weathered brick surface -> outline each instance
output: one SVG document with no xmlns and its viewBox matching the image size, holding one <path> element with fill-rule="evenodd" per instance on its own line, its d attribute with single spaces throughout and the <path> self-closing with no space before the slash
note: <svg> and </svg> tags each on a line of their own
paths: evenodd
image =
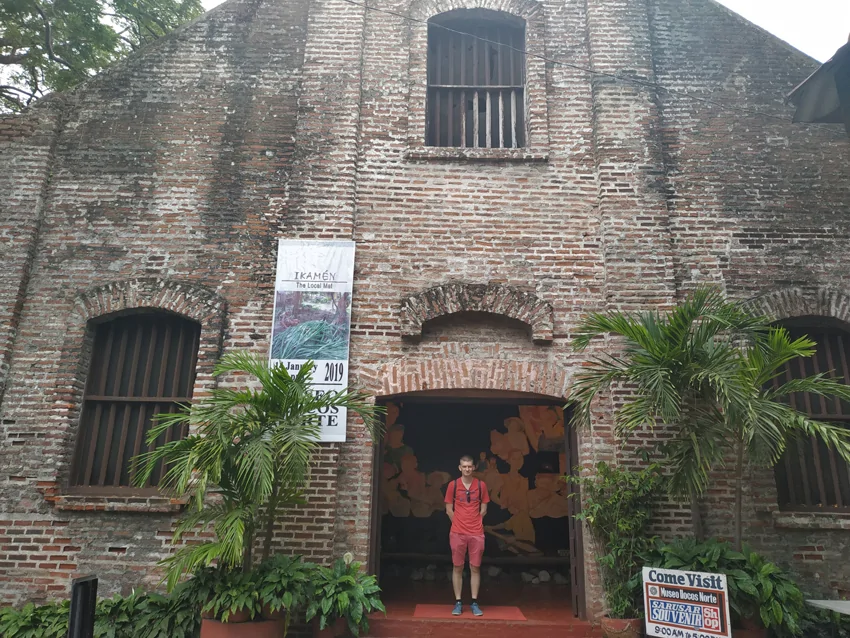
<svg viewBox="0 0 850 638">
<path fill-rule="evenodd" d="M 213 384 L 209 366 L 219 353 L 233 348 L 267 352 L 277 237 L 354 239 L 357 243 L 351 351 L 352 380 L 379 396 L 425 390 L 483 389 L 566 397 L 581 357 L 570 351 L 570 331 L 585 312 L 669 306 L 700 281 L 717 281 L 735 298 L 748 299 L 779 319 L 813 313 L 848 320 L 847 270 L 850 145 L 837 131 L 793 126 L 781 98 L 815 63 L 707 0 L 541 0 L 383 0 L 380 8 L 420 19 L 456 7 L 509 11 L 528 20 L 529 149 L 490 152 L 424 148 L 425 25 L 338 0 L 231 0 L 200 20 L 67 95 L 53 97 L 21 117 L 0 119 L 0 239 L 3 251 L 0 280 L 0 595 L 11 601 L 62 593 L 71 575 L 97 570 L 107 593 L 157 579 L 151 566 L 166 553 L 175 504 L 162 500 L 81 499 L 64 493 L 91 343 L 91 319 L 143 306 L 167 308 L 198 320 L 203 330 L 195 397 Z M 279 521 L 280 544 L 322 561 L 349 548 L 365 559 L 369 548 L 373 448 L 358 423 L 350 422 L 348 443 L 327 445 L 314 466 L 309 504 Z M 848 525 L 834 516 L 795 517 L 778 513 L 770 473 L 754 471 L 747 492 L 747 536 L 825 593 L 846 589 Z M 619 389 L 598 404 L 592 430 L 578 434 L 583 466 L 602 460 L 633 461 L 636 444 L 623 447 L 612 437 L 610 413 L 624 393 Z M 730 534 L 732 483 L 720 474 L 704 507 L 711 532 Z M 664 506 L 657 530 L 669 536 L 688 532 L 688 508 Z M 586 561 L 592 613 L 599 609 L 599 585 L 593 560 Z M 549 62 L 537 56 L 633 78 L 636 85 Z M 615 341 L 601 339 L 590 351 L 618 348 Z"/>
</svg>

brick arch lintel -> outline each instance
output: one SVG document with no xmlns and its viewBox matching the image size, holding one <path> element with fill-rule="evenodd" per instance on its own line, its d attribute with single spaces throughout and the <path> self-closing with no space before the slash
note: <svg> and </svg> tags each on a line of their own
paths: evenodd
<svg viewBox="0 0 850 638">
<path fill-rule="evenodd" d="M 441 390 L 487 390 L 509 392 L 521 392 L 547 396 L 565 400 L 570 382 L 570 376 L 566 369 L 551 363 L 541 362 L 526 362 L 498 359 L 404 358 L 386 363 L 373 369 L 363 368 L 359 371 L 358 382 L 365 390 L 377 397 L 385 397 L 413 392 Z"/>
<path fill-rule="evenodd" d="M 85 321 L 117 312 L 139 308 L 153 308 L 171 311 L 196 321 L 202 325 L 219 324 L 223 321 L 227 306 L 226 301 L 220 296 L 206 287 L 189 282 L 153 277 L 115 281 L 86 290 L 78 294 L 74 301 L 74 311 Z"/>
<path fill-rule="evenodd" d="M 820 286 L 811 288 L 791 287 L 775 290 L 753 298 L 747 301 L 745 305 L 754 311 L 759 312 L 776 321 L 804 316 L 812 316 L 831 317 L 850 324 L 850 294 L 842 290 L 831 287 Z"/>
<path fill-rule="evenodd" d="M 523 291 L 511 286 L 500 284 L 479 284 L 451 283 L 431 288 L 403 299 L 401 305 L 401 333 L 403 337 L 413 340 L 420 339 L 424 323 L 439 317 L 465 311 L 490 313 L 504 316 L 518 320 L 531 327 L 533 341 L 540 343 L 552 342 L 554 329 L 554 312 L 551 304 L 532 293 Z"/>
<path fill-rule="evenodd" d="M 410 17 L 419 20 L 427 20 L 432 17 L 449 11 L 461 9 L 485 9 L 507 13 L 528 19 L 534 16 L 541 11 L 541 4 L 536 0 L 414 0 L 410 6 Z"/>
</svg>

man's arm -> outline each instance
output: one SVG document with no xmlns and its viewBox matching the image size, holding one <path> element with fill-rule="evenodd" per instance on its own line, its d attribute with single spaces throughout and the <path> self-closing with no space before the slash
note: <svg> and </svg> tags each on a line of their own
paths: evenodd
<svg viewBox="0 0 850 638">
<path fill-rule="evenodd" d="M 482 503 L 480 509 L 480 514 L 482 518 L 486 516 L 488 504 L 486 503 Z"/>
<path fill-rule="evenodd" d="M 453 522 L 454 513 L 453 508 L 453 504 L 451 503 L 446 503 L 446 512 L 451 521 Z"/>
</svg>

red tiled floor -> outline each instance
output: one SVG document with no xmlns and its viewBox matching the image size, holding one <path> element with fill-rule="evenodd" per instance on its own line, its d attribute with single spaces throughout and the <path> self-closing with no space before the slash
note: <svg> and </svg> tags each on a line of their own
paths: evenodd
<svg viewBox="0 0 850 638">
<path fill-rule="evenodd" d="M 381 614 L 372 617 L 369 636 L 384 638 L 407 638 L 414 637 L 455 638 L 459 635 L 469 638 L 590 638 L 600 635 L 597 628 L 574 617 L 571 608 L 569 587 L 549 584 L 535 585 L 521 585 L 484 582 L 478 599 L 486 615 L 480 619 L 473 618 L 467 608 L 463 616 L 449 620 L 422 620 L 412 618 L 416 604 L 445 604 L 451 607 L 454 597 L 450 583 L 414 582 L 383 582 L 382 584 L 387 612 L 386 618 Z M 488 604 L 517 606 L 526 617 L 527 621 L 487 621 L 486 612 Z M 468 583 L 466 583 L 464 601 L 469 602 Z"/>
</svg>

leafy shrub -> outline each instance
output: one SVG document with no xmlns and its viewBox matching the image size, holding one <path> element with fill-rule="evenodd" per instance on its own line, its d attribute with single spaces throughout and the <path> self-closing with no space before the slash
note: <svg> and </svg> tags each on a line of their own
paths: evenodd
<svg viewBox="0 0 850 638">
<path fill-rule="evenodd" d="M 729 601 L 733 624 L 739 625 L 742 618 L 756 620 L 779 636 L 803 636 L 801 621 L 806 612 L 804 598 L 800 589 L 787 573 L 755 552 L 746 549 L 743 553 L 735 551 L 729 543 L 713 539 L 702 543 L 689 539 L 680 539 L 670 543 L 659 543 L 645 556 L 647 565 L 661 568 L 726 574 L 729 593 Z"/>
<path fill-rule="evenodd" d="M 96 607 L 95 628 L 95 636 L 99 638 L 119 638 L 132 635 L 141 614 L 142 604 L 145 599 L 145 595 L 133 590 L 129 596 L 125 597 L 117 595 L 111 598 L 99 600 Z"/>
<path fill-rule="evenodd" d="M 29 603 L 20 609 L 6 608 L 0 609 L 0 635 L 4 638 L 66 638 L 68 631 L 70 604 L 68 600 L 39 606 Z"/>
<path fill-rule="evenodd" d="M 257 571 L 259 588 L 260 605 L 272 612 L 286 610 L 286 626 L 288 627 L 293 611 L 305 605 L 313 576 L 316 572 L 316 566 L 310 563 L 304 563 L 300 556 L 291 557 L 283 555 L 277 555 L 261 563 Z"/>
<path fill-rule="evenodd" d="M 803 636 L 807 638 L 850 638 L 850 617 L 826 610 L 816 609 L 807 606 L 800 623 Z"/>
<path fill-rule="evenodd" d="M 211 566 L 196 569 L 188 580 L 177 586 L 175 592 L 186 604 L 191 606 L 196 610 L 205 610 L 215 594 L 216 583 L 221 579 L 224 569 L 220 567 Z"/>
<path fill-rule="evenodd" d="M 375 610 L 386 612 L 380 598 L 380 589 L 374 576 L 361 571 L 360 563 L 354 561 L 347 565 L 345 560 L 337 559 L 331 568 L 321 566 L 316 569 L 310 593 L 311 600 L 306 610 L 306 618 L 308 622 L 318 617 L 320 630 L 335 623 L 337 619 L 345 619 L 349 629 L 354 636 L 359 636 L 361 632 L 366 633 L 369 629 L 367 615 Z"/>
<path fill-rule="evenodd" d="M 258 583 L 257 575 L 253 572 L 244 573 L 240 570 L 225 570 L 220 573 L 220 578 L 215 582 L 211 599 L 203 606 L 203 611 L 209 611 L 222 622 L 228 622 L 231 615 L 244 611 L 248 612 L 250 618 L 253 619 L 260 611 Z"/>
<path fill-rule="evenodd" d="M 581 486 L 584 502 L 581 512 L 574 517 L 586 522 L 591 530 L 601 568 L 609 617 L 615 618 L 637 618 L 643 615 L 641 575 L 642 560 L 652 541 L 648 534 L 648 527 L 654 505 L 661 486 L 661 478 L 656 464 L 640 471 L 617 469 L 603 462 L 598 464 L 594 475 L 567 478 Z"/>
<path fill-rule="evenodd" d="M 176 595 L 168 597 L 153 593 L 147 594 L 134 591 L 127 597 L 116 596 L 98 601 L 96 609 L 94 638 L 197 638 L 200 624 L 196 608 L 191 602 Z M 20 609 L 6 608 L 0 609 L 0 635 L 4 638 L 67 638 L 70 607 L 69 601 L 38 606 L 30 603 Z"/>
</svg>

